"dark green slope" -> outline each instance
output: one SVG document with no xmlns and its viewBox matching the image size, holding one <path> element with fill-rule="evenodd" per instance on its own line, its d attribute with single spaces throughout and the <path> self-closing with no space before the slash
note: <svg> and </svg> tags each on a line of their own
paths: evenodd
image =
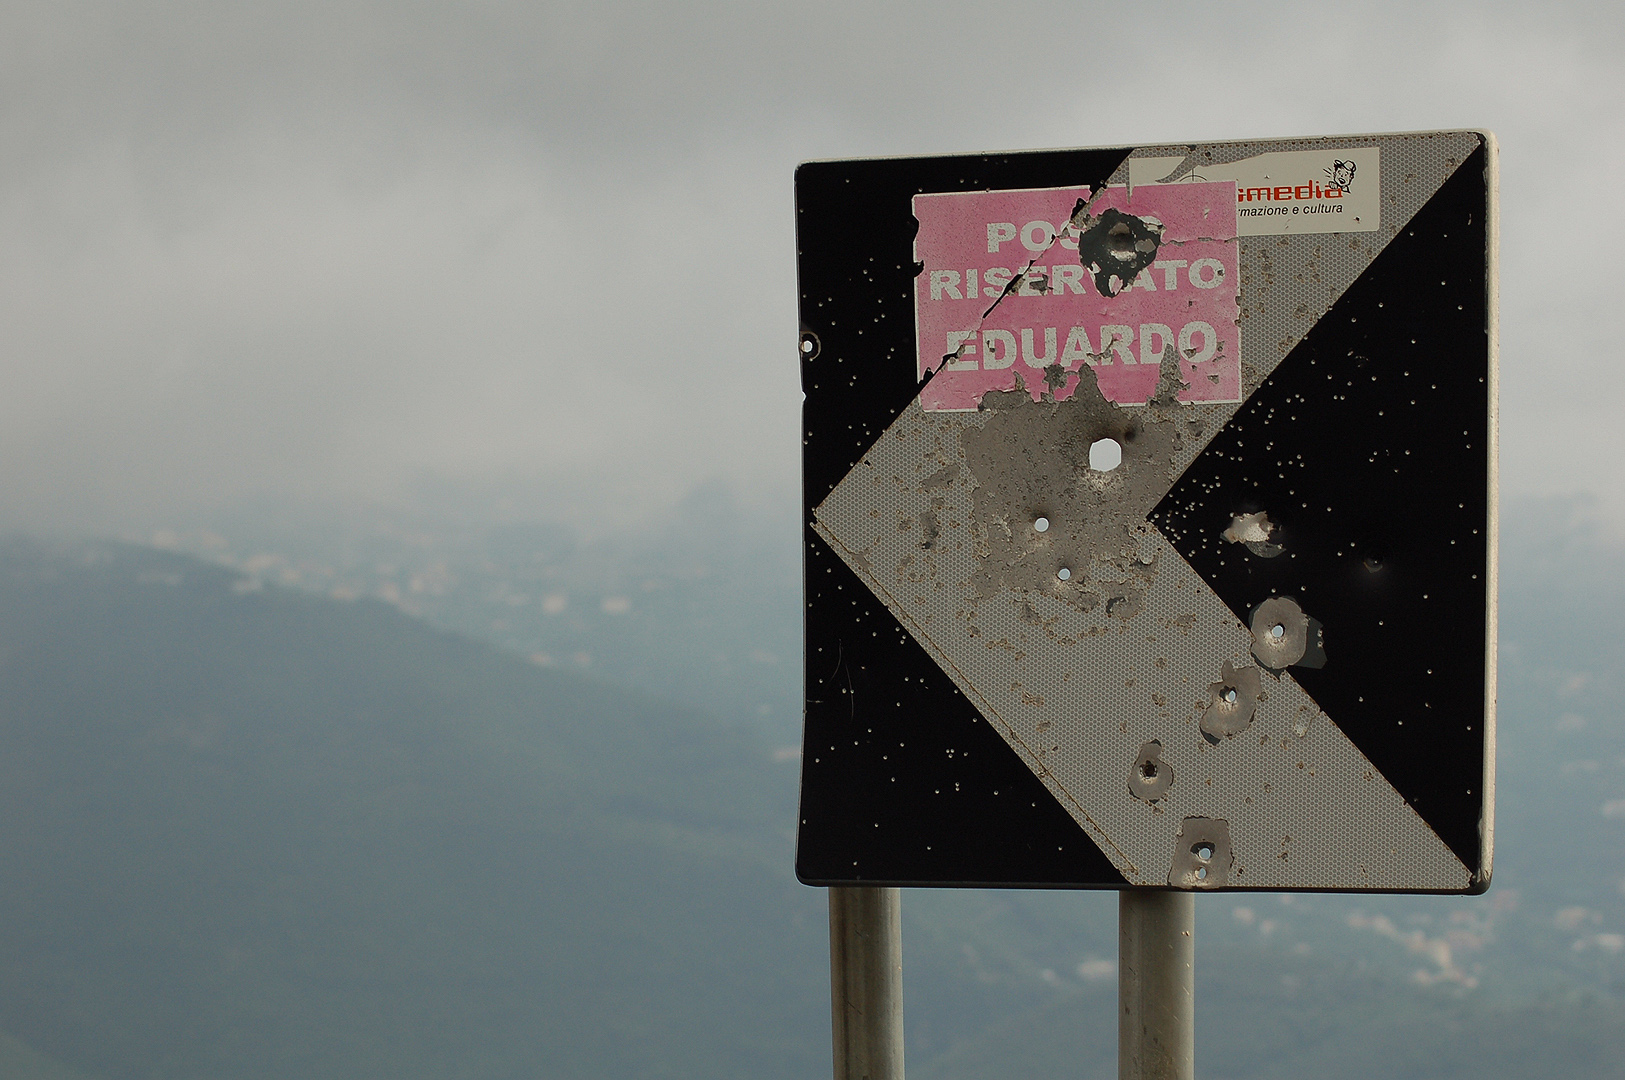
<svg viewBox="0 0 1625 1080">
<path fill-rule="evenodd" d="M 819 1073 L 827 1068 L 822 897 L 789 879 L 794 764 L 776 764 L 756 736 L 430 630 L 382 605 L 233 591 L 234 575 L 186 560 L 119 548 L 67 555 L 11 545 L 0 560 L 0 1026 L 39 1051 L 102 1077 L 716 1076 Z"/>
</svg>

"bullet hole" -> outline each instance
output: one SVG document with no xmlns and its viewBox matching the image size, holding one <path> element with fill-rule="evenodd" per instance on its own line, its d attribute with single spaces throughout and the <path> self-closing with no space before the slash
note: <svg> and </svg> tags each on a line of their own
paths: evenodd
<svg viewBox="0 0 1625 1080">
<path fill-rule="evenodd" d="M 1033 527 L 1036 532 L 1042 533 L 1047 532 L 1050 527 L 1050 523 L 1048 518 L 1043 516 L 1038 516 L 1034 522 Z"/>
<path fill-rule="evenodd" d="M 805 359 L 810 360 L 815 359 L 821 350 L 821 344 L 816 334 L 806 330 L 801 336 L 799 346 L 800 355 Z"/>
<path fill-rule="evenodd" d="M 1307 649 L 1308 619 L 1296 602 L 1285 597 L 1273 597 L 1259 605 L 1252 615 L 1251 626 L 1253 637 L 1252 653 L 1262 666 L 1278 672 L 1296 663 L 1303 658 Z"/>
<path fill-rule="evenodd" d="M 1153 740 L 1143 744 L 1129 774 L 1129 790 L 1134 797 L 1148 803 L 1157 801 L 1166 794 L 1174 779 L 1173 769 L 1161 757 L 1161 741 Z"/>
<path fill-rule="evenodd" d="M 1137 276 L 1154 262 L 1164 231 L 1162 223 L 1151 218 L 1141 218 L 1126 214 L 1115 208 L 1107 208 L 1097 219 L 1090 219 L 1078 238 L 1079 262 L 1092 274 L 1099 294 L 1109 297 L 1117 295 L 1130 286 Z"/>
<path fill-rule="evenodd" d="M 1062 581 L 1068 581 L 1071 579 L 1072 573 L 1071 569 L 1063 566 L 1057 570 L 1057 578 Z"/>
<path fill-rule="evenodd" d="M 1169 886 L 1182 889 L 1221 888 L 1227 884 L 1233 861 L 1231 838 L 1227 820 L 1187 816 L 1176 833 L 1174 851 L 1168 878 Z"/>
<path fill-rule="evenodd" d="M 1107 438 L 1098 440 L 1092 443 L 1089 450 L 1089 469 L 1099 472 L 1108 472 L 1117 468 L 1122 462 L 1122 446 L 1114 439 Z"/>
<path fill-rule="evenodd" d="M 1220 681 L 1210 685 L 1210 703 L 1200 719 L 1199 726 L 1203 736 L 1210 744 L 1217 744 L 1221 739 L 1240 734 L 1249 726 L 1253 719 L 1262 688 L 1261 677 L 1257 668 L 1247 667 L 1237 670 L 1228 659 L 1222 667 Z"/>
</svg>

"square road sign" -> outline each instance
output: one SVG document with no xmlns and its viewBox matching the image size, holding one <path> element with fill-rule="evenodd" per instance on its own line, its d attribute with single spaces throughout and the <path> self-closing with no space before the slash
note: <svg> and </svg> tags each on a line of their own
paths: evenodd
<svg viewBox="0 0 1625 1080">
<path fill-rule="evenodd" d="M 982 886 L 1476 892 L 1488 886 L 1492 851 L 1495 591 L 1495 146 L 1488 134 L 1465 131 L 803 164 L 796 178 L 804 426 L 806 701 L 797 873 L 805 883 Z"/>
</svg>

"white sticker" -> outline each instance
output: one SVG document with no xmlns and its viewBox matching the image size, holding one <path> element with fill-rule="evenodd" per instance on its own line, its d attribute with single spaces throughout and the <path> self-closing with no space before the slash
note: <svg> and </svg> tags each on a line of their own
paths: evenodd
<svg viewBox="0 0 1625 1080">
<path fill-rule="evenodd" d="M 1237 185 L 1237 231 L 1240 236 L 1274 234 L 1351 232 L 1375 231 L 1380 225 L 1380 152 L 1376 146 L 1330 150 L 1292 151 L 1268 153 L 1225 164 L 1201 166 L 1180 174 L 1185 157 L 1130 158 L 1130 187 L 1151 186 L 1169 182 L 1234 181 Z"/>
</svg>

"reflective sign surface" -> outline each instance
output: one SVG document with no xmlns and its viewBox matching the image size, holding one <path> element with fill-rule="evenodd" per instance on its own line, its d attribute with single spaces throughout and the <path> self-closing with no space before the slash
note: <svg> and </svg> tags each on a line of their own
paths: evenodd
<svg viewBox="0 0 1625 1080">
<path fill-rule="evenodd" d="M 807 693 L 798 874 L 810 883 L 1478 891 L 1489 879 L 1493 681 L 1493 146 L 1475 132 L 803 165 L 797 178 L 805 426 Z"/>
</svg>

